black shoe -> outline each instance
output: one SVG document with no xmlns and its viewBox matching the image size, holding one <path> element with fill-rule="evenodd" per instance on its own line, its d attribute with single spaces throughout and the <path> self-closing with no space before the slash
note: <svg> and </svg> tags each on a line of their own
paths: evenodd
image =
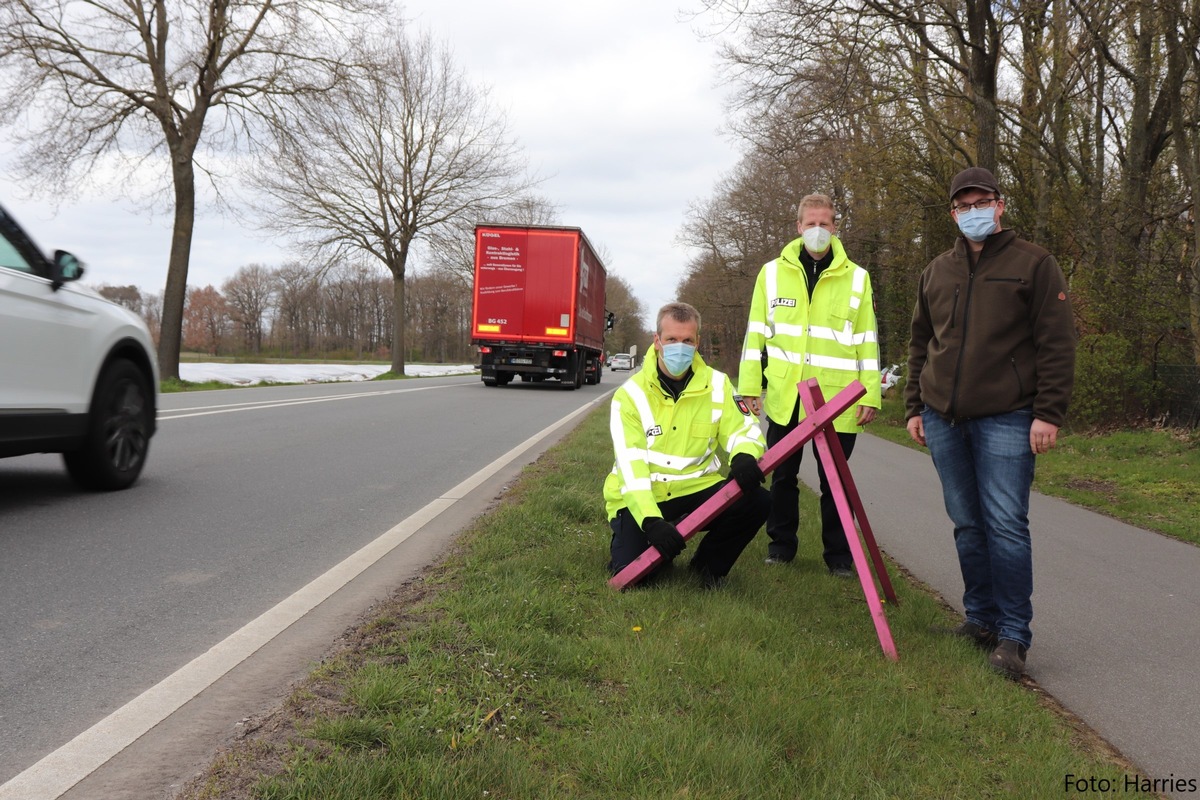
<svg viewBox="0 0 1200 800">
<path fill-rule="evenodd" d="M 935 627 L 931 630 L 937 633 L 953 636 L 968 640 L 980 648 L 990 650 L 995 648 L 998 642 L 998 637 L 996 632 L 969 621 L 965 621 L 953 628 Z"/>
<path fill-rule="evenodd" d="M 1014 680 L 1019 680 L 1023 676 L 1027 654 L 1027 648 L 1014 640 L 1002 639 L 990 655 L 989 664 L 992 669 Z"/>
<path fill-rule="evenodd" d="M 774 554 L 771 554 L 766 558 L 764 563 L 769 564 L 786 564 L 791 562 L 792 558 Z"/>
<path fill-rule="evenodd" d="M 706 564 L 698 564 L 694 560 L 689 563 L 689 570 L 700 578 L 702 584 L 705 589 L 711 590 L 723 588 L 727 581 L 727 576 L 719 576 L 714 574 Z"/>
<path fill-rule="evenodd" d="M 856 577 L 856 573 L 853 568 L 845 566 L 832 566 L 828 568 L 830 575 L 840 578 L 847 579 Z"/>
</svg>

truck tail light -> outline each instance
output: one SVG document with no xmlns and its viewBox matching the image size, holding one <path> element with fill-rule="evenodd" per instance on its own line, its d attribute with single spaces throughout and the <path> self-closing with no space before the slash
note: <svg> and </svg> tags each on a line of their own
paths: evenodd
<svg viewBox="0 0 1200 800">
<path fill-rule="evenodd" d="M 568 352 L 564 350 L 555 350 L 551 353 L 555 357 L 566 357 L 568 354 Z"/>
<path fill-rule="evenodd" d="M 492 348 L 488 346 L 480 346 L 480 354 L 489 354 L 492 352 Z"/>
</svg>

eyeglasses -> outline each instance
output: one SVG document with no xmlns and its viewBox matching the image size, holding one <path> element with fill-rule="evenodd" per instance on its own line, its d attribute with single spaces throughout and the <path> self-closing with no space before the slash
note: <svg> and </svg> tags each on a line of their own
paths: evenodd
<svg viewBox="0 0 1200 800">
<path fill-rule="evenodd" d="M 952 206 L 953 211 L 965 211 L 973 209 L 982 210 L 990 208 L 1002 198 L 993 197 L 976 201 L 973 203 L 962 203 Z"/>
</svg>

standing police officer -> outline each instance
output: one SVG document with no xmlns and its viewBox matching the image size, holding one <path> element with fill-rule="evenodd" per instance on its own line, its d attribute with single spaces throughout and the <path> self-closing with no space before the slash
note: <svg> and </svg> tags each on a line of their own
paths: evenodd
<svg viewBox="0 0 1200 800">
<path fill-rule="evenodd" d="M 768 447 L 777 443 L 798 425 L 804 414 L 798 398 L 797 383 L 815 377 L 825 398 L 830 398 L 857 379 L 868 389 L 865 397 L 837 418 L 833 424 L 847 460 L 853 451 L 857 433 L 874 418 L 881 403 L 881 395 L 876 324 L 870 278 L 866 271 L 849 260 L 838 237 L 832 200 L 824 194 L 810 194 L 799 203 L 797 229 L 801 237 L 788 244 L 779 257 L 763 266 L 756 280 L 737 387 L 756 415 L 766 407 Z M 770 538 L 768 563 L 787 563 L 794 559 L 798 546 L 799 509 L 798 475 L 803 449 L 779 465 L 773 474 L 767 532 Z M 818 459 L 824 561 L 832 575 L 853 577 L 852 558 L 823 467 Z M 765 372 L 767 386 L 765 404 L 760 400 Z"/>
</svg>

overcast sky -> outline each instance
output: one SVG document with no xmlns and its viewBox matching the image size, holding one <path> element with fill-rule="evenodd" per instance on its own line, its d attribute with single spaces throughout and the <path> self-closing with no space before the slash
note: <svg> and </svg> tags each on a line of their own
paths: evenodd
<svg viewBox="0 0 1200 800">
<path fill-rule="evenodd" d="M 690 252 L 675 243 L 689 202 L 709 197 L 719 177 L 737 162 L 733 144 L 722 136 L 724 90 L 717 85 L 717 42 L 699 38 L 695 23 L 680 18 L 689 8 L 644 0 L 481 2 L 477 0 L 413 0 L 404 4 L 406 18 L 450 45 L 457 61 L 473 79 L 491 87 L 493 101 L 507 114 L 512 131 L 524 147 L 532 171 L 546 177 L 539 192 L 558 205 L 561 223 L 582 228 L 594 245 L 607 251 L 609 270 L 630 282 L 651 322 L 653 310 L 672 299 Z M 92 190 L 57 209 L 0 171 L 0 200 L 46 250 L 69 249 L 88 264 L 87 284 L 135 285 L 152 292 L 162 291 L 165 280 L 171 218 L 168 208 L 153 216 L 117 195 Z M 239 267 L 254 262 L 276 266 L 291 258 L 284 241 L 265 239 L 249 225 L 200 210 L 192 252 L 189 285 L 219 285 Z"/>
</svg>

